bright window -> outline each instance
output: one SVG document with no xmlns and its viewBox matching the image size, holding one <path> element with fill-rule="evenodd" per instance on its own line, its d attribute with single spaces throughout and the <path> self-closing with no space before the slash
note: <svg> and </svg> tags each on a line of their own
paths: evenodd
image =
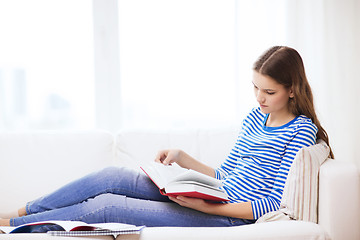
<svg viewBox="0 0 360 240">
<path fill-rule="evenodd" d="M 0 129 L 38 129 L 101 128 L 114 132 L 121 128 L 163 128 L 206 127 L 239 124 L 245 114 L 256 105 L 251 88 L 251 66 L 260 53 L 272 45 L 286 44 L 286 0 L 254 0 L 250 1 L 232 0 L 228 1 L 218 0 L 91 0 L 0 0 Z"/>
<path fill-rule="evenodd" d="M 93 38 L 92 4 L 89 0 L 1 0 L 0 5 L 0 103 L 0 128 L 5 129 L 22 129 L 87 128 L 94 127 L 95 120 L 94 113 Z"/>
<path fill-rule="evenodd" d="M 235 118 L 236 114 L 234 66 L 235 54 L 235 14 L 234 1 L 204 0 L 191 0 L 179 1 L 157 0 L 153 1 L 141 0 L 124 0 L 119 2 L 120 56 L 121 92 L 123 108 L 123 123 L 125 127 L 177 127 L 210 125 L 228 122 Z"/>
<path fill-rule="evenodd" d="M 123 127 L 176 127 L 213 126 L 239 124 L 242 118 L 252 107 L 256 106 L 251 85 L 252 69 L 252 64 L 263 51 L 273 45 L 284 44 L 286 25 L 285 0 L 268 1 L 260 0 L 247 1 L 193 0 L 172 1 L 166 0 L 121 0 L 119 4 L 120 61 L 122 115 Z"/>
</svg>

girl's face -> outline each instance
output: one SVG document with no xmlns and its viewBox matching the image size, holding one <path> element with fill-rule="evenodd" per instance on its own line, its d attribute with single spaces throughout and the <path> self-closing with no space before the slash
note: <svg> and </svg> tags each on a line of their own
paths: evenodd
<svg viewBox="0 0 360 240">
<path fill-rule="evenodd" d="M 276 114 L 290 114 L 288 106 L 289 99 L 293 97 L 293 94 L 291 89 L 286 88 L 282 85 L 276 82 L 275 80 L 268 76 L 260 74 L 256 71 L 254 71 L 253 79 L 254 91 L 256 99 L 260 105 L 261 110 L 263 113 Z"/>
</svg>

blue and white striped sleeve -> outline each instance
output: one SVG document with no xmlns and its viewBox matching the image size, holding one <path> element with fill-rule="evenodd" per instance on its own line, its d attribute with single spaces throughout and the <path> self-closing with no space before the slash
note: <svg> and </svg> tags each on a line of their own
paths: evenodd
<svg viewBox="0 0 360 240">
<path fill-rule="evenodd" d="M 301 148 L 313 145 L 316 143 L 316 138 L 317 128 L 313 123 L 305 124 L 300 125 L 294 135 L 293 139 L 289 143 L 286 149 L 278 172 L 271 193 L 265 198 L 259 199 L 251 202 L 252 206 L 253 213 L 254 219 L 258 219 L 264 214 L 269 212 L 279 210 L 283 191 L 287 177 L 289 171 L 292 163 L 297 153 Z"/>
</svg>

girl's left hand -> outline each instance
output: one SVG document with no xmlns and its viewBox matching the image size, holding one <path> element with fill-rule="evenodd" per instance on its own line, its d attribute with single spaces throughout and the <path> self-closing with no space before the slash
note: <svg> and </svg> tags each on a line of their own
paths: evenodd
<svg viewBox="0 0 360 240">
<path fill-rule="evenodd" d="M 180 195 L 176 197 L 169 197 L 169 199 L 175 202 L 184 207 L 186 207 L 194 209 L 206 213 L 206 208 L 207 210 L 210 206 L 210 203 L 209 203 L 202 199 L 186 197 L 184 196 L 180 196 Z"/>
</svg>

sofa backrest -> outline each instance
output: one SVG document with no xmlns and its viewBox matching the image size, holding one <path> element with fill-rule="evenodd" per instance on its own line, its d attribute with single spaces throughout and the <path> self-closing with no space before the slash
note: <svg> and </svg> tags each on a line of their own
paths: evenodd
<svg viewBox="0 0 360 240">
<path fill-rule="evenodd" d="M 118 133 L 116 137 L 116 150 L 117 162 L 118 164 L 136 168 L 144 162 L 149 162 L 154 160 L 159 150 L 168 149 L 181 149 L 193 157 L 213 167 L 216 167 L 223 162 L 223 161 L 229 153 L 235 142 L 240 129 L 238 126 L 230 126 L 216 129 L 198 129 L 176 130 L 159 131 L 151 130 L 124 130 Z"/>
<path fill-rule="evenodd" d="M 95 131 L 44 131 L 13 133 L 0 133 L 0 189 L 1 193 L 0 204 L 0 211 L 12 210 L 21 206 L 27 202 L 52 191 L 66 183 L 93 171 L 112 164 L 114 153 L 113 155 L 114 137 L 109 132 Z"/>
</svg>

